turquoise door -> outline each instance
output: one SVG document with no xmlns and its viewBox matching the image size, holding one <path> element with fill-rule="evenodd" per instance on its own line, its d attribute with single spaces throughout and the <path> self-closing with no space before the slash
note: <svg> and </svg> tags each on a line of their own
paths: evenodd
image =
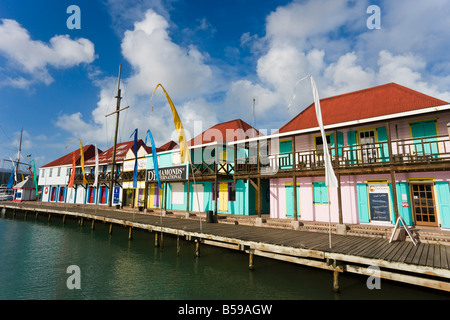
<svg viewBox="0 0 450 320">
<path fill-rule="evenodd" d="M 449 183 L 447 182 L 437 182 L 435 183 L 436 187 L 436 190 L 439 210 L 441 226 L 443 228 L 450 228 L 450 198 Z"/>
<path fill-rule="evenodd" d="M 286 196 L 286 216 L 289 217 L 294 217 L 294 190 L 293 185 L 287 185 L 285 186 Z M 300 187 L 301 186 L 297 185 L 297 191 L 296 189 L 297 195 L 297 217 L 301 216 L 300 215 L 300 201 L 299 197 Z"/>
<path fill-rule="evenodd" d="M 368 223 L 369 221 L 369 213 L 368 200 L 368 196 L 367 185 L 365 184 L 357 184 L 357 194 L 358 204 L 359 222 L 362 223 Z"/>
<path fill-rule="evenodd" d="M 282 169 L 288 169 L 292 168 L 292 152 L 293 148 L 292 144 L 292 140 L 290 139 L 291 140 L 286 140 L 280 141 L 280 150 L 279 163 L 279 167 Z M 281 155 L 284 154 L 286 155 Z"/>
<path fill-rule="evenodd" d="M 411 128 L 412 138 L 416 138 L 433 137 L 437 136 L 436 124 L 436 120 L 425 121 L 415 122 L 410 124 Z M 436 142 L 436 138 L 430 138 L 428 139 L 420 139 L 414 140 L 414 148 L 416 155 L 433 155 L 433 157 L 439 157 L 438 147 Z"/>
</svg>

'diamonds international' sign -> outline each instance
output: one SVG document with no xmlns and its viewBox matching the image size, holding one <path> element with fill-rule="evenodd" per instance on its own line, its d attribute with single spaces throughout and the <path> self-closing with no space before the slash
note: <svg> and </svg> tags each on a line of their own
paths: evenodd
<svg viewBox="0 0 450 320">
<path fill-rule="evenodd" d="M 159 168 L 159 176 L 161 181 L 183 181 L 187 180 L 188 174 L 186 165 L 182 165 L 178 166 L 174 166 L 166 168 Z M 147 171 L 147 181 L 156 181 L 156 177 L 154 169 L 152 169 Z"/>
</svg>

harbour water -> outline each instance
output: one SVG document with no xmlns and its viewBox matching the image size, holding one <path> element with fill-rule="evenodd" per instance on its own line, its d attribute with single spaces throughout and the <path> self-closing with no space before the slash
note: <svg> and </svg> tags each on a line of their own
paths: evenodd
<svg viewBox="0 0 450 320">
<path fill-rule="evenodd" d="M 93 231 L 90 223 L 80 227 L 76 220 L 67 218 L 64 225 L 60 216 L 49 221 L 44 217 L 36 219 L 32 216 L 6 214 L 0 218 L 0 300 L 9 300 L 179 300 L 324 300 L 431 299 L 450 299 L 447 293 L 381 280 L 381 289 L 368 289 L 365 277 L 342 273 L 339 278 L 340 293 L 332 293 L 332 272 L 302 266 L 255 256 L 255 270 L 248 270 L 248 257 L 245 253 L 202 245 L 200 257 L 195 257 L 195 244 L 181 239 L 181 250 L 177 256 L 176 237 L 164 236 L 162 248 L 155 247 L 154 234 L 146 231 L 134 230 L 132 240 L 128 240 L 128 229 L 116 225 L 109 235 L 109 225 L 97 222 Z M 79 267 L 79 279 L 80 289 L 68 289 L 68 280 L 74 273 L 67 269 L 71 266 Z"/>
</svg>

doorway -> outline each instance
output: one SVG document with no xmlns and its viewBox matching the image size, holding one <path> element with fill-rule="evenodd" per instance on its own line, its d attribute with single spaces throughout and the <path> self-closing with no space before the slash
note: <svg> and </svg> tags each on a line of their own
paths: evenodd
<svg viewBox="0 0 450 320">
<path fill-rule="evenodd" d="M 438 226 L 436 211 L 436 204 L 434 192 L 434 187 L 433 183 L 413 183 L 410 185 L 411 191 L 413 211 L 414 218 L 417 225 L 430 226 Z"/>
</svg>

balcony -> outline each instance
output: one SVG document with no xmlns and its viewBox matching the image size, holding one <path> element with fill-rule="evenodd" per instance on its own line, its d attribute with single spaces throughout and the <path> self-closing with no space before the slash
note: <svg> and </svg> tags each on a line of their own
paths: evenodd
<svg viewBox="0 0 450 320">
<path fill-rule="evenodd" d="M 416 170 L 450 169 L 450 146 L 449 135 L 431 137 L 394 140 L 390 143 L 383 142 L 328 148 L 333 167 L 343 173 L 383 172 L 392 168 L 403 171 Z M 313 174 L 317 174 L 324 169 L 324 154 L 322 150 L 302 150 L 289 153 L 238 158 L 235 163 L 235 175 L 282 175 L 283 173 L 302 172 Z"/>
</svg>

